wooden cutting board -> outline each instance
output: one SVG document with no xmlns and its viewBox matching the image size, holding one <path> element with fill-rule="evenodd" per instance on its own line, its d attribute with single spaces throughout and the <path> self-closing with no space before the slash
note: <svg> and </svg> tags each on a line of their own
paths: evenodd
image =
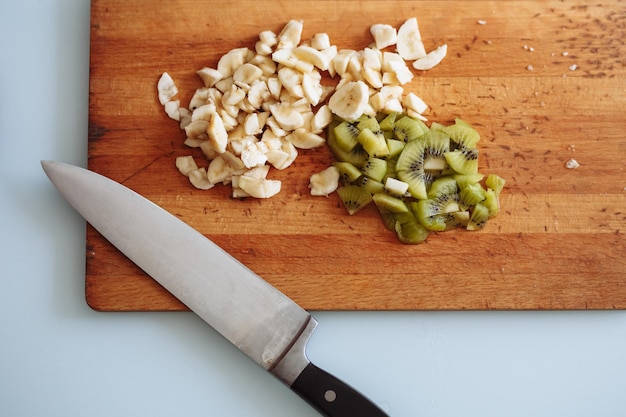
<svg viewBox="0 0 626 417">
<path fill-rule="evenodd" d="M 92 0 L 89 120 L 89 168 L 130 187 L 189 223 L 308 310 L 547 309 L 626 309 L 626 45 L 626 9 L 620 0 L 591 5 L 583 1 L 263 1 Z M 352 217 L 347 215 L 336 195 L 326 198 L 309 195 L 308 177 L 333 162 L 327 147 L 302 152 L 292 167 L 269 175 L 284 182 L 281 194 L 269 200 L 231 200 L 228 186 L 202 191 L 194 189 L 175 167 L 175 157 L 192 154 L 203 164 L 201 154 L 183 146 L 184 134 L 164 113 L 157 99 L 156 81 L 167 70 L 178 84 L 183 105 L 201 84 L 194 71 L 206 66 L 215 67 L 220 56 L 235 47 L 253 47 L 262 30 L 278 32 L 289 19 L 304 20 L 304 40 L 321 31 L 330 34 L 331 43 L 341 48 L 361 49 L 371 43 L 369 27 L 377 22 L 398 25 L 416 15 L 427 50 L 447 42 L 449 55 L 435 70 L 417 73 L 404 92 L 414 91 L 429 104 L 428 120 L 447 124 L 460 116 L 480 131 L 480 172 L 499 174 L 507 180 L 500 215 L 479 232 L 453 231 L 431 235 L 423 245 L 402 245 L 381 223 L 373 206 Z M 94 309 L 110 311 L 151 310 L 184 310 L 183 306 L 88 227 L 86 289 L 87 301 Z M 573 157 L 581 166 L 568 170 L 564 164 Z"/>
</svg>

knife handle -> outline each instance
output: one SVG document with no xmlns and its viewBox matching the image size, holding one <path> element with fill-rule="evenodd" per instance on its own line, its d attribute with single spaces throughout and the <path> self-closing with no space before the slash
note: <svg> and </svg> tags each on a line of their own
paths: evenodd
<svg viewBox="0 0 626 417">
<path fill-rule="evenodd" d="M 374 417 L 390 417 L 368 399 L 350 386 L 329 373 L 316 366 L 310 362 L 291 385 L 291 389 L 317 409 L 324 415 L 330 417 L 351 417 L 355 416 Z"/>
</svg>

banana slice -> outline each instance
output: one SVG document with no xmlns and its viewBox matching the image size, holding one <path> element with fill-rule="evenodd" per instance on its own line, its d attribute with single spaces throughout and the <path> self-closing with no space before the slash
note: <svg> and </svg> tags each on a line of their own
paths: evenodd
<svg viewBox="0 0 626 417">
<path fill-rule="evenodd" d="M 340 175 L 339 170 L 335 166 L 331 166 L 320 172 L 313 174 L 310 178 L 310 194 L 316 196 L 327 196 L 336 190 L 338 186 Z"/>
<path fill-rule="evenodd" d="M 245 63 L 247 59 L 248 55 L 250 51 L 247 47 L 244 47 L 231 50 L 219 59 L 217 67 L 217 71 L 221 73 L 224 78 L 228 78 L 232 76 L 235 70 Z"/>
<path fill-rule="evenodd" d="M 303 20 L 290 20 L 284 27 L 277 37 L 278 44 L 277 45 L 277 49 L 292 49 L 296 47 L 300 42 L 303 28 Z"/>
<path fill-rule="evenodd" d="M 368 86 L 363 81 L 351 81 L 340 87 L 331 97 L 328 104 L 331 111 L 342 119 L 351 121 L 355 120 L 363 114 L 368 104 L 369 96 Z"/>
<path fill-rule="evenodd" d="M 399 54 L 406 60 L 416 60 L 425 56 L 426 56 L 425 48 L 421 38 L 417 20 L 416 18 L 410 18 L 404 22 L 398 30 L 396 47 Z"/>
<path fill-rule="evenodd" d="M 330 62 L 329 56 L 325 54 L 321 51 L 309 46 L 305 45 L 301 45 L 293 49 L 293 54 L 299 59 L 303 61 L 308 62 L 312 64 L 319 69 L 324 71 L 327 70 Z"/>
<path fill-rule="evenodd" d="M 217 153 L 225 153 L 228 140 L 228 134 L 226 130 L 221 116 L 217 112 L 213 112 L 208 123 L 207 129 L 206 131 L 208 135 L 210 143 Z"/>
<path fill-rule="evenodd" d="M 238 179 L 238 187 L 251 196 L 257 198 L 269 198 L 280 192 L 281 186 L 281 181 L 276 180 L 261 179 L 243 175 Z"/>
<path fill-rule="evenodd" d="M 179 92 L 173 80 L 170 75 L 166 72 L 164 72 L 158 81 L 157 87 L 159 100 L 161 105 L 165 105 L 169 101 Z"/>
<path fill-rule="evenodd" d="M 418 70 L 428 70 L 439 64 L 447 54 L 447 44 L 445 44 L 440 46 L 434 50 L 430 52 L 424 57 L 417 60 L 413 63 L 413 67 Z"/>
<path fill-rule="evenodd" d="M 377 49 L 381 50 L 389 46 L 395 45 L 397 41 L 397 32 L 395 28 L 390 25 L 386 24 L 375 24 L 370 27 L 370 32 L 375 42 Z"/>
<path fill-rule="evenodd" d="M 324 138 L 303 128 L 298 128 L 288 135 L 286 137 L 287 140 L 293 144 L 296 148 L 303 149 L 311 149 L 319 147 L 325 144 L 326 142 Z"/>
</svg>

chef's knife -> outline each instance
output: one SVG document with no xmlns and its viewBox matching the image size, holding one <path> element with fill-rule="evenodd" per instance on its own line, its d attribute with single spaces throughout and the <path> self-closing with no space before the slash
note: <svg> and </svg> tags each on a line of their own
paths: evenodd
<svg viewBox="0 0 626 417">
<path fill-rule="evenodd" d="M 262 367 L 273 374 L 323 414 L 330 417 L 389 417 L 379 407 L 345 383 L 310 362 L 304 349 L 317 323 L 311 315 L 193 228 L 135 192 L 112 180 L 83 168 L 52 161 L 42 161 L 43 170 L 63 196 L 90 224 L 123 253 L 217 331 Z"/>
</svg>

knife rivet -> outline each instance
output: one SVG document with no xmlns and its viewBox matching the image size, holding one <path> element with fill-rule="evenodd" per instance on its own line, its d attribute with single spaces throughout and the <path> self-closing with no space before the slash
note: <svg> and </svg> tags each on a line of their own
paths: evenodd
<svg viewBox="0 0 626 417">
<path fill-rule="evenodd" d="M 337 396 L 336 392 L 333 390 L 327 390 L 324 394 L 324 398 L 328 403 L 333 402 L 336 400 Z"/>
</svg>

